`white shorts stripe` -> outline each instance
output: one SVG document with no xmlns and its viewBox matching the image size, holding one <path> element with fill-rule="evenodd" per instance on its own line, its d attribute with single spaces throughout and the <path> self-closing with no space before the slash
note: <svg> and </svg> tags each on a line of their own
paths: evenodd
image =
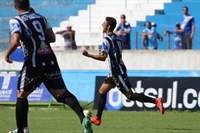
<svg viewBox="0 0 200 133">
<path fill-rule="evenodd" d="M 24 91 L 23 87 L 24 89 L 25 83 L 26 71 L 26 67 L 23 68 L 25 69 L 23 69 L 20 81 L 20 91 L 24 92 L 22 91 Z"/>
<path fill-rule="evenodd" d="M 123 86 L 127 92 L 130 90 L 124 81 L 121 75 L 118 75 L 118 77 Z"/>
</svg>

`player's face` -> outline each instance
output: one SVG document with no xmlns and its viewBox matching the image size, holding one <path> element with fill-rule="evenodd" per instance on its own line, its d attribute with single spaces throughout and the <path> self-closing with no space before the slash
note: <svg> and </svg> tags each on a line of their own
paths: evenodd
<svg viewBox="0 0 200 133">
<path fill-rule="evenodd" d="M 150 23 L 146 23 L 146 27 L 150 29 L 151 27 Z"/>
<path fill-rule="evenodd" d="M 188 13 L 188 12 L 187 8 L 183 8 L 182 10 L 184 15 L 187 15 Z"/>
<path fill-rule="evenodd" d="M 123 25 L 125 25 L 125 19 L 121 19 L 122 26 Z"/>
<path fill-rule="evenodd" d="M 102 23 L 103 33 L 106 33 L 108 25 L 106 20 Z"/>
<path fill-rule="evenodd" d="M 180 29 L 180 25 L 176 25 L 176 28 L 177 30 Z"/>
<path fill-rule="evenodd" d="M 67 31 L 71 31 L 71 27 L 67 27 Z"/>
</svg>

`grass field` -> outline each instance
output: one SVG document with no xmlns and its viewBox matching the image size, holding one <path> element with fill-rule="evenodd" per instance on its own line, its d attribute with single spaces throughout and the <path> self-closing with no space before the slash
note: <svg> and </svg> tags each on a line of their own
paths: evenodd
<svg viewBox="0 0 200 133">
<path fill-rule="evenodd" d="M 99 126 L 93 125 L 94 133 L 200 133 L 200 112 L 193 112 L 185 111 L 181 112 L 177 111 L 166 111 L 165 115 L 162 115 L 157 111 L 105 111 L 103 117 L 102 124 Z M 29 127 L 31 133 L 83 133 L 82 128 L 79 122 L 79 120 L 75 113 L 68 108 L 65 111 L 62 107 L 53 107 L 49 110 L 45 107 L 30 107 L 29 112 Z M 15 112 L 14 107 L 10 107 L 0 106 L 0 133 L 8 133 L 9 130 L 16 128 L 15 119 Z M 97 110 L 92 110 L 94 116 Z"/>
</svg>

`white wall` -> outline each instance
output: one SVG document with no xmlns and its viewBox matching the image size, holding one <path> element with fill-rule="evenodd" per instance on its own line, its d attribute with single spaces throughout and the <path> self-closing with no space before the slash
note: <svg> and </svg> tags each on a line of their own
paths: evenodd
<svg viewBox="0 0 200 133">
<path fill-rule="evenodd" d="M 185 50 L 175 51 L 171 50 L 163 51 L 137 50 L 131 51 L 127 50 L 129 51 L 123 51 L 123 59 L 126 65 L 128 70 L 200 70 L 200 51 L 198 50 Z M 75 51 L 55 51 L 59 64 L 60 68 L 63 70 L 108 70 L 108 65 L 107 60 L 104 62 L 94 60 L 90 58 L 84 57 L 81 53 L 82 51 L 77 50 Z M 0 57 L 2 57 L 0 60 L 0 70 L 20 70 L 23 63 L 19 63 L 15 62 L 11 64 L 6 63 L 3 59 L 4 54 L 5 56 L 5 51 L 0 51 Z M 98 53 L 98 51 L 88 51 L 94 53 Z"/>
<path fill-rule="evenodd" d="M 86 10 L 79 10 L 77 16 L 70 16 L 68 19 L 61 22 L 59 27 L 54 27 L 54 29 L 65 29 L 67 24 L 70 23 L 73 25 L 72 29 L 76 31 L 76 42 L 77 46 L 96 46 L 100 45 L 97 42 L 102 39 L 102 23 L 105 19 L 106 16 L 111 16 L 115 18 L 119 23 L 120 19 L 120 15 L 125 13 L 126 17 L 126 20 L 130 23 L 132 27 L 135 27 L 137 21 L 145 21 L 146 17 L 150 15 L 150 16 L 155 15 L 155 9 L 164 9 L 164 3 L 168 3 L 172 1 L 173 0 L 95 0 L 95 4 L 90 4 L 88 5 Z M 53 46 L 62 45 L 63 41 L 62 37 L 57 36 L 56 38 L 56 42 L 51 45 Z M 96 34 L 95 36 L 91 36 L 91 34 Z"/>
</svg>

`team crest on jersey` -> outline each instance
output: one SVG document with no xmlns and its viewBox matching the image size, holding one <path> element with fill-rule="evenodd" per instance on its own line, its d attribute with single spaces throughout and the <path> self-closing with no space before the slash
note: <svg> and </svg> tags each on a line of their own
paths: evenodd
<svg viewBox="0 0 200 133">
<path fill-rule="evenodd" d="M 48 54 L 52 53 L 51 49 L 47 46 L 45 42 L 42 41 L 40 44 L 40 47 L 37 52 L 38 52 L 39 55 Z"/>
<path fill-rule="evenodd" d="M 29 38 L 33 37 L 32 36 L 32 31 L 29 29 L 25 29 L 24 31 L 24 35 Z"/>
<path fill-rule="evenodd" d="M 23 22 L 24 21 L 28 20 L 28 16 L 27 15 L 23 15 L 22 18 Z"/>
</svg>

